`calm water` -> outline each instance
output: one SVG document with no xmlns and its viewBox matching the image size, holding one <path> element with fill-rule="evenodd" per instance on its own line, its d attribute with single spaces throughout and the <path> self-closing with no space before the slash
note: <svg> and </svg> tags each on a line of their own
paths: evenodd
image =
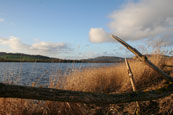
<svg viewBox="0 0 173 115">
<path fill-rule="evenodd" d="M 29 63 L 19 62 L 21 63 L 13 62 L 0 62 L 0 82 L 17 84 L 24 85 L 30 85 L 34 82 L 37 84 L 41 84 L 48 85 L 50 79 L 53 79 L 61 77 L 66 74 L 68 74 L 73 71 L 73 70 L 78 69 L 82 70 L 83 68 L 90 67 L 97 67 L 113 65 L 110 63 Z"/>
</svg>

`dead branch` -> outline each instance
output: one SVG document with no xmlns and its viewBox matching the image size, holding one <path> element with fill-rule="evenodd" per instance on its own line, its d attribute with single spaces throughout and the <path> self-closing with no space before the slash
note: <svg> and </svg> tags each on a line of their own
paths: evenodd
<svg viewBox="0 0 173 115">
<path fill-rule="evenodd" d="M 133 91 L 137 91 L 136 86 L 136 85 L 133 75 L 131 68 L 127 59 L 125 57 L 125 61 L 127 68 L 130 81 Z M 136 106 L 139 113 L 140 111 L 140 105 L 138 101 L 136 101 Z"/>
<path fill-rule="evenodd" d="M 112 37 L 122 44 L 124 46 L 129 50 L 136 55 L 136 60 L 142 61 L 143 62 L 154 70 L 162 75 L 164 79 L 167 79 L 165 80 L 173 82 L 173 77 L 172 77 L 168 75 L 164 72 L 161 70 L 150 61 L 148 59 L 145 55 L 143 55 L 137 50 L 131 46 L 121 39 L 119 37 L 112 35 Z"/>
</svg>

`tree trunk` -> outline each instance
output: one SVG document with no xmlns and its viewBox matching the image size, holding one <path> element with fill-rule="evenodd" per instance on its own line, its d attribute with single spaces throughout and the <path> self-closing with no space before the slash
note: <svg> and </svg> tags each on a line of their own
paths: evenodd
<svg viewBox="0 0 173 115">
<path fill-rule="evenodd" d="M 75 102 L 93 104 L 112 104 L 123 103 L 139 101 L 145 101 L 152 100 L 164 97 L 169 95 L 173 93 L 173 84 L 170 84 L 162 88 L 155 90 L 145 92 L 139 91 L 126 93 L 118 94 L 103 94 L 86 92 L 74 91 L 64 90 L 48 88 L 40 88 L 27 86 L 11 85 L 0 83 L 0 97 L 7 98 L 17 98 L 28 99 L 45 100 L 50 101 L 69 102 Z"/>
</svg>

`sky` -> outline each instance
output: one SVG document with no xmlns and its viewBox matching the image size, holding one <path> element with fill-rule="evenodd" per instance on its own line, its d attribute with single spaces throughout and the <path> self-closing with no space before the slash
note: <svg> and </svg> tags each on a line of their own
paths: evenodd
<svg viewBox="0 0 173 115">
<path fill-rule="evenodd" d="M 173 0 L 0 0 L 0 52 L 21 53 L 36 55 L 42 55 L 66 59 L 81 59 L 92 58 L 100 56 L 110 56 L 127 57 L 133 55 L 111 38 L 111 34 L 118 36 L 129 43 L 143 53 L 150 52 L 157 47 L 166 47 L 172 50 L 173 42 L 173 6 L 172 8 Z"/>
</svg>

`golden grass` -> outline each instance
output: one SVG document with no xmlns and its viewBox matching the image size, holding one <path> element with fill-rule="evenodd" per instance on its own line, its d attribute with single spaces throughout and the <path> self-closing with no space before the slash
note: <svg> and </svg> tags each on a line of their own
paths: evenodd
<svg viewBox="0 0 173 115">
<path fill-rule="evenodd" d="M 122 104 L 112 105 L 93 105 L 95 104 L 90 105 L 75 103 L 68 103 L 44 101 L 39 101 L 19 99 L 4 99 L 0 98 L 0 114 L 3 115 L 9 114 L 10 115 L 20 115 L 24 114 L 28 115 L 32 114 L 36 114 L 43 115 L 41 114 L 50 115 L 62 115 L 67 114 L 74 115 L 97 114 L 134 114 L 136 106 L 135 103 Z M 121 64 L 108 67 L 93 68 L 89 68 L 82 70 L 77 70 L 69 75 L 65 76 L 65 80 L 62 88 L 62 83 L 58 82 L 57 81 L 56 85 L 52 82 L 50 83 L 50 87 L 61 88 L 70 90 L 81 91 L 93 92 L 106 93 L 117 93 L 130 91 L 132 90 L 126 68 L 125 64 L 121 62 Z M 130 60 L 129 62 L 133 72 L 137 86 L 137 90 L 150 89 L 154 89 L 156 88 L 165 82 L 160 75 L 141 62 Z M 173 114 L 173 95 L 169 95 L 171 96 L 155 101 L 141 102 L 141 106 L 144 114 Z M 160 68 L 165 64 L 169 65 L 173 65 L 172 59 L 164 57 L 159 55 L 148 57 L 152 62 Z M 168 67 L 165 71 L 172 71 Z"/>
<path fill-rule="evenodd" d="M 95 68 L 89 68 L 82 71 L 76 71 L 68 76 L 67 77 L 64 87 L 66 89 L 80 91 L 98 92 L 103 93 L 108 93 L 120 91 L 126 91 L 130 89 L 131 89 L 131 87 L 129 79 L 127 72 L 126 65 L 123 63 L 121 63 L 121 64 L 109 67 Z M 157 80 L 157 82 L 160 78 L 160 75 L 155 72 L 150 68 L 146 65 L 141 62 L 132 60 L 129 61 L 133 74 L 136 82 L 137 84 L 138 89 L 140 89 L 147 86 L 151 84 L 153 84 L 153 80 Z M 156 56 L 154 57 L 150 57 L 149 59 L 155 64 L 159 67 L 165 63 L 162 56 Z"/>
</svg>

